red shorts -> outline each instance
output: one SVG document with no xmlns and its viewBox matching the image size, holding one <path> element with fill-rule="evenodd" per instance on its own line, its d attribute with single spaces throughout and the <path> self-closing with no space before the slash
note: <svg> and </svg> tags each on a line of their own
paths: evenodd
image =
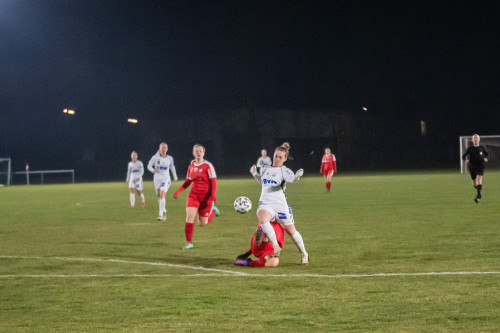
<svg viewBox="0 0 500 333">
<path fill-rule="evenodd" d="M 210 216 L 210 214 L 213 208 L 214 204 L 213 200 L 209 199 L 205 201 L 197 196 L 190 193 L 187 198 L 186 208 L 187 207 L 193 207 L 198 209 L 198 212 L 199 216 L 206 217 Z"/>
<path fill-rule="evenodd" d="M 323 174 L 325 178 L 326 177 L 330 175 L 333 175 L 334 170 L 332 169 L 334 168 L 326 168 L 323 170 Z"/>
</svg>

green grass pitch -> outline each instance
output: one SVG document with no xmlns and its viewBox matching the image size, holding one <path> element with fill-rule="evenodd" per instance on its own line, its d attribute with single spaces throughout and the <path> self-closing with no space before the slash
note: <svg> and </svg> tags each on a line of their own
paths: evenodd
<svg viewBox="0 0 500 333">
<path fill-rule="evenodd" d="M 468 176 L 452 172 L 363 174 L 334 176 L 331 194 L 327 194 L 322 178 L 305 176 L 297 183 L 287 185 L 287 196 L 293 210 L 297 229 L 302 233 L 311 263 L 307 266 L 299 265 L 300 254 L 288 235 L 278 268 L 250 268 L 233 266 L 234 257 L 248 249 L 251 236 L 256 226 L 255 210 L 261 187 L 252 179 L 220 179 L 218 189 L 219 208 L 222 214 L 206 227 L 195 227 L 193 250 L 183 252 L 186 191 L 177 201 L 171 196 L 182 182 L 175 182 L 167 195 L 168 221 L 156 221 L 158 210 L 151 181 L 145 184 L 146 208 L 129 209 L 127 183 L 113 183 L 16 186 L 0 188 L 0 332 L 107 331 L 142 332 L 333 332 L 499 332 L 500 321 L 500 173 L 487 170 L 484 181 L 483 200 L 478 204 L 474 203 L 475 192 Z M 255 206 L 249 214 L 240 215 L 233 210 L 233 200 L 240 195 L 247 195 Z"/>
</svg>

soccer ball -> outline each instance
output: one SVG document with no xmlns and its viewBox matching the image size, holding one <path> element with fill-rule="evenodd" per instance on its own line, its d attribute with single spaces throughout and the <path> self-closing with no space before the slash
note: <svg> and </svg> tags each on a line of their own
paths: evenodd
<svg viewBox="0 0 500 333">
<path fill-rule="evenodd" d="M 234 202 L 234 207 L 236 211 L 242 214 L 246 213 L 251 210 L 252 206 L 252 204 L 249 198 L 244 196 L 239 196 Z"/>
</svg>

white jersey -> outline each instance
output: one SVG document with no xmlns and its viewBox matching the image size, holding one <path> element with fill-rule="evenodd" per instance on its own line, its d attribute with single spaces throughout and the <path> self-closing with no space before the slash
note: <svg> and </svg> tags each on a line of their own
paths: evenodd
<svg viewBox="0 0 500 333">
<path fill-rule="evenodd" d="M 258 168 L 262 168 L 266 166 L 271 166 L 272 164 L 271 158 L 269 156 L 263 157 L 261 156 L 258 160 L 256 164 L 256 165 Z"/>
<path fill-rule="evenodd" d="M 285 166 L 278 167 L 264 166 L 260 174 L 256 173 L 251 173 L 257 181 L 262 184 L 262 189 L 259 201 L 259 205 L 263 204 L 268 205 L 287 205 L 286 197 L 284 192 L 286 187 L 286 182 L 292 183 L 298 180 L 301 176 L 296 176 L 290 169 Z"/>
<path fill-rule="evenodd" d="M 144 171 L 143 163 L 141 161 L 137 160 L 134 164 L 134 162 L 129 162 L 128 165 L 127 177 L 126 181 L 128 182 L 132 180 L 132 181 L 136 181 L 143 177 Z"/>
<path fill-rule="evenodd" d="M 165 181 L 170 182 L 170 175 L 169 170 L 172 174 L 174 180 L 178 180 L 175 167 L 173 158 L 169 155 L 162 157 L 157 153 L 151 158 L 149 162 L 147 167 L 150 172 L 154 173 L 154 182 L 161 181 Z"/>
</svg>

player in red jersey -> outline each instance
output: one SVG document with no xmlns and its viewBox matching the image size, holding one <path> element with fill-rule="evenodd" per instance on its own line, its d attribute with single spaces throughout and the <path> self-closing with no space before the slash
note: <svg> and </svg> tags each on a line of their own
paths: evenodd
<svg viewBox="0 0 500 333">
<path fill-rule="evenodd" d="M 327 192 L 330 192 L 331 186 L 331 179 L 333 174 L 337 172 L 336 159 L 334 154 L 331 154 L 331 149 L 327 147 L 326 149 L 325 147 L 325 154 L 322 159 L 321 170 L 320 168 L 320 173 L 322 173 L 325 179 Z"/>
<path fill-rule="evenodd" d="M 199 226 L 208 225 L 215 215 L 220 215 L 216 206 L 215 208 L 217 185 L 216 173 L 212 164 L 204 159 L 205 149 L 203 145 L 197 144 L 193 146 L 193 155 L 195 159 L 189 164 L 186 180 L 182 186 L 172 195 L 177 199 L 179 194 L 192 184 L 191 190 L 187 198 L 186 209 L 186 213 L 185 234 L 187 243 L 183 249 L 193 249 L 192 241 L 194 230 L 194 222 L 198 214 L 197 222 Z"/>
<path fill-rule="evenodd" d="M 273 246 L 263 232 L 260 227 L 254 234 L 251 241 L 251 247 L 249 251 L 237 257 L 237 258 L 233 265 L 256 267 L 276 267 L 279 263 L 279 256 L 274 256 L 274 248 Z M 276 237 L 279 245 L 282 248 L 284 244 L 284 230 L 282 226 L 274 220 L 274 221 L 270 223 L 276 233 Z M 256 261 L 249 258 L 251 254 L 258 259 Z M 257 241 L 261 238 L 261 242 Z"/>
</svg>

